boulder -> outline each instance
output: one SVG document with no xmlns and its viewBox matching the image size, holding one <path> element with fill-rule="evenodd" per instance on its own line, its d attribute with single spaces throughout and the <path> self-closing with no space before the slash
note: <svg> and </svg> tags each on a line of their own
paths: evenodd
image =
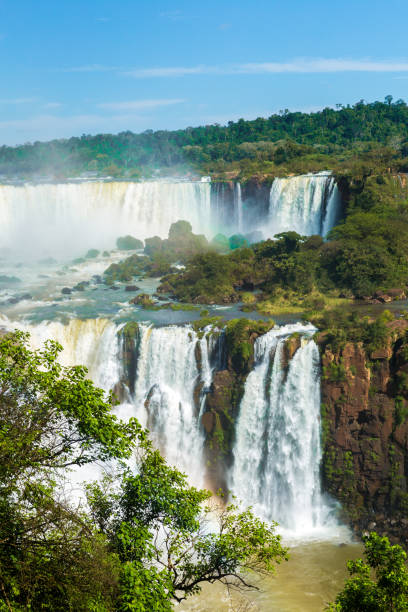
<svg viewBox="0 0 408 612">
<path fill-rule="evenodd" d="M 138 286 L 134 285 L 128 285 L 125 287 L 125 291 L 128 292 L 134 292 L 140 290 L 140 288 Z"/>
<path fill-rule="evenodd" d="M 65 295 L 70 295 L 72 293 L 72 289 L 67 287 L 64 287 L 61 291 L 62 294 Z"/>
<path fill-rule="evenodd" d="M 90 285 L 89 281 L 82 281 L 78 283 L 71 289 L 74 291 L 84 291 L 86 287 Z"/>
<path fill-rule="evenodd" d="M 100 253 L 100 251 L 96 249 L 90 249 L 85 256 L 87 259 L 94 258 L 98 257 L 98 256 Z"/>
<path fill-rule="evenodd" d="M 119 237 L 116 241 L 116 245 L 118 249 L 123 250 L 130 250 L 143 249 L 144 246 L 142 241 L 130 235 L 125 235 L 127 236 Z"/>
<path fill-rule="evenodd" d="M 129 304 L 140 305 L 144 306 L 148 305 L 152 305 L 154 302 L 151 297 L 150 295 L 142 293 L 137 296 L 136 296 L 129 301 Z"/>
<path fill-rule="evenodd" d="M 386 291 L 381 291 L 379 290 L 375 292 L 373 298 L 378 300 L 383 303 L 388 303 L 394 300 L 401 300 L 406 299 L 406 295 L 405 291 L 401 288 L 393 288 Z"/>
</svg>

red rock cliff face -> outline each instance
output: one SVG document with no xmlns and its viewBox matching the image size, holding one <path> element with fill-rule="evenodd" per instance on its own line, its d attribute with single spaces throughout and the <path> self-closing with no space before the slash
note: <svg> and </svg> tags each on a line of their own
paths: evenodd
<svg viewBox="0 0 408 612">
<path fill-rule="evenodd" d="M 407 326 L 407 321 L 396 321 L 391 324 L 394 337 L 390 339 L 388 346 L 367 355 L 361 345 L 348 343 L 334 355 L 328 348 L 322 355 L 322 409 L 324 454 L 323 463 L 323 480 L 325 488 L 341 502 L 346 516 L 358 532 L 367 529 L 375 529 L 381 533 L 386 533 L 393 539 L 408 542 L 408 499 L 407 488 L 408 466 L 408 371 L 408 351 L 404 350 L 406 346 L 400 336 Z"/>
</svg>

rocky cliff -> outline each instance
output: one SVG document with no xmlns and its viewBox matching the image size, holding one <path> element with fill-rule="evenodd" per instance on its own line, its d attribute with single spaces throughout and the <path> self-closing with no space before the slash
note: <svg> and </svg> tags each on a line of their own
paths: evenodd
<svg viewBox="0 0 408 612">
<path fill-rule="evenodd" d="M 342 348 L 334 352 L 327 348 L 322 354 L 322 421 L 324 452 L 322 470 L 324 488 L 341 502 L 344 515 L 358 533 L 373 529 L 387 534 L 395 541 L 402 541 L 408 545 L 408 497 L 407 488 L 408 466 L 408 338 L 407 334 L 408 322 L 404 320 L 395 320 L 387 324 L 390 334 L 386 346 L 370 353 L 365 352 L 361 344 L 346 343 Z"/>
<path fill-rule="evenodd" d="M 321 396 L 323 450 L 322 477 L 324 489 L 341 502 L 343 518 L 360 534 L 366 530 L 374 530 L 388 535 L 393 541 L 408 542 L 408 320 L 401 318 L 387 322 L 388 338 L 380 349 L 368 350 L 359 342 L 343 342 L 341 347 L 334 349 L 324 342 L 324 334 L 318 334 L 316 339 L 320 345 L 322 357 Z M 246 379 L 254 364 L 254 343 L 257 337 L 267 331 L 274 323 L 239 319 L 227 323 L 222 333 L 215 331 L 217 348 L 216 355 L 217 362 L 210 387 L 207 392 L 202 422 L 205 432 L 206 473 L 210 488 L 227 490 L 226 474 L 232 465 L 232 455 L 237 417 Z M 117 397 L 124 397 L 134 389 L 134 378 L 139 346 L 139 332 L 137 323 L 130 323 L 121 330 L 123 369 L 122 390 Z M 287 339 L 283 348 L 281 366 L 285 371 L 300 345 L 299 334 L 294 334 Z M 199 398 L 202 392 L 202 383 L 198 383 L 195 393 L 198 414 Z M 201 359 L 198 343 L 195 357 L 199 368 Z"/>
</svg>

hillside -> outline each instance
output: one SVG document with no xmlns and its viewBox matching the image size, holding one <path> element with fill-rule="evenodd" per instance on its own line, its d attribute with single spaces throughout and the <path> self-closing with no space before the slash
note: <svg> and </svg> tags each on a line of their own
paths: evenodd
<svg viewBox="0 0 408 612">
<path fill-rule="evenodd" d="M 408 105 L 402 100 L 393 101 L 391 96 L 387 96 L 384 102 L 367 103 L 360 101 L 351 106 L 337 105 L 336 109 L 326 108 L 319 112 L 307 113 L 283 111 L 268 118 L 259 118 L 249 121 L 242 119 L 224 126 L 215 124 L 173 131 L 146 131 L 138 135 L 128 131 L 117 134 L 84 135 L 67 139 L 29 143 L 14 147 L 0 146 L 0 176 L 28 178 L 43 175 L 59 178 L 89 173 L 127 178 L 148 177 L 158 173 L 168 174 L 210 173 L 217 178 L 244 178 L 257 174 L 273 176 L 330 169 L 340 173 L 363 174 L 381 173 L 389 169 L 396 172 L 408 171 Z"/>
</svg>

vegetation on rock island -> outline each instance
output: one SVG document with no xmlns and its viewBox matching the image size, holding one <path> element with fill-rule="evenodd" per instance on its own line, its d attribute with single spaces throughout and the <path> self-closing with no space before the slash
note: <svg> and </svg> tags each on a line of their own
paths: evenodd
<svg viewBox="0 0 408 612">
<path fill-rule="evenodd" d="M 215 581 L 245 589 L 251 589 L 251 572 L 268 572 L 288 556 L 275 532 L 275 524 L 265 525 L 249 511 L 242 511 L 232 505 L 217 508 L 210 500 L 211 494 L 188 485 L 184 474 L 169 466 L 148 440 L 147 433 L 134 418 L 125 424 L 112 413 L 114 398 L 96 387 L 87 379 L 85 367 L 62 367 L 57 356 L 63 348 L 54 342 L 48 341 L 42 350 L 32 351 L 27 347 L 28 336 L 18 331 L 0 338 L 0 609 L 11 611 L 34 610 L 134 611 L 143 612 L 172 610 L 172 604 L 200 591 L 202 583 Z M 108 461 L 109 473 L 102 480 L 87 485 L 87 504 L 69 497 L 66 484 L 70 470 L 97 462 Z M 211 527 L 217 519 L 218 529 Z"/>
<path fill-rule="evenodd" d="M 301 236 L 292 231 L 276 235 L 274 240 L 269 240 L 222 254 L 210 251 L 192 256 L 186 263 L 186 269 L 167 275 L 163 279 L 162 290 L 171 292 L 178 300 L 199 303 L 225 303 L 241 301 L 246 293 L 247 309 L 257 309 L 273 312 L 273 306 L 290 305 L 300 311 L 321 310 L 329 298 L 374 298 L 375 292 L 398 288 L 402 296 L 408 281 L 408 207 L 405 201 L 399 208 L 380 206 L 368 212 L 359 210 L 349 215 L 343 223 L 332 230 L 326 242 L 319 236 Z M 254 299 L 248 298 L 248 292 L 252 293 Z"/>
</svg>

